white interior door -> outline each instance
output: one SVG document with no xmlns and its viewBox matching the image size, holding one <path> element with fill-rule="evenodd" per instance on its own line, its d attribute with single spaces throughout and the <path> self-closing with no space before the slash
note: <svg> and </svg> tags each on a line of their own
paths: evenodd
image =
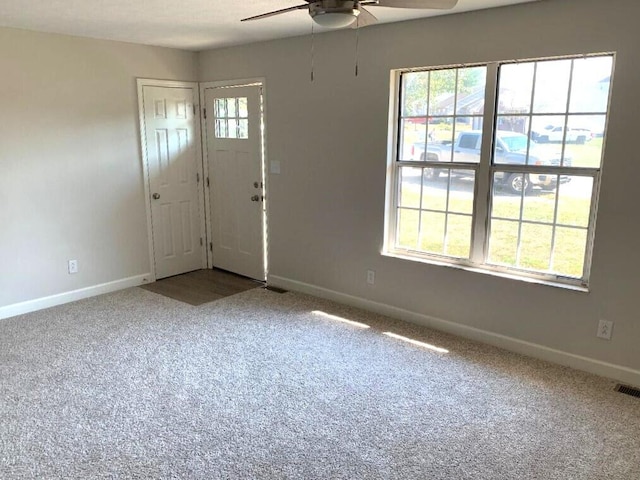
<svg viewBox="0 0 640 480">
<path fill-rule="evenodd" d="M 168 87 L 143 85 L 144 141 L 146 145 L 151 213 L 151 224 L 155 273 L 157 279 L 192 271 L 203 267 L 203 230 L 199 190 L 201 163 L 199 159 L 197 131 L 194 114 L 197 91 L 196 87 Z"/>
<path fill-rule="evenodd" d="M 262 142 L 261 85 L 229 88 L 205 88 L 206 119 L 205 123 L 210 184 L 211 240 L 213 266 L 259 280 L 265 280 L 264 188 Z"/>
</svg>

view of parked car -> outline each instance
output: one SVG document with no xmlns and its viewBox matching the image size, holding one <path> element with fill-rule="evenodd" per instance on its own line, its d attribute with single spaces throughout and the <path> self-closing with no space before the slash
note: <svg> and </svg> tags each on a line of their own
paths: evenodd
<svg viewBox="0 0 640 480">
<path fill-rule="evenodd" d="M 496 134 L 496 140 L 494 158 L 494 164 L 505 165 L 525 165 L 527 161 L 527 149 L 529 145 L 528 165 L 557 166 L 562 162 L 558 153 L 550 155 L 536 148 L 536 143 L 528 140 L 526 135 L 515 132 L 498 130 Z M 453 152 L 456 161 L 479 163 L 482 137 L 482 131 L 466 131 L 460 133 L 454 143 L 429 143 L 425 153 L 425 144 L 420 142 L 414 144 L 412 150 L 414 160 L 438 162 L 450 162 Z M 524 175 L 519 172 L 496 172 L 495 180 L 512 193 L 521 193 L 523 186 L 527 192 L 536 187 L 546 190 L 554 190 L 557 186 L 557 175 L 531 174 Z M 460 178 L 471 177 L 473 170 L 453 169 L 450 174 Z M 433 168 L 424 168 L 425 178 L 432 179 L 438 178 L 440 170 Z M 560 183 L 567 183 L 570 179 L 566 176 L 560 176 Z M 570 158 L 565 157 L 564 166 L 571 166 Z"/>
<path fill-rule="evenodd" d="M 566 130 L 566 139 L 565 136 L 565 126 L 560 126 L 548 125 L 540 130 L 533 129 L 531 132 L 531 139 L 539 143 L 562 142 L 584 144 L 593 138 L 593 134 L 590 130 L 583 128 L 578 128 L 568 127 Z"/>
</svg>

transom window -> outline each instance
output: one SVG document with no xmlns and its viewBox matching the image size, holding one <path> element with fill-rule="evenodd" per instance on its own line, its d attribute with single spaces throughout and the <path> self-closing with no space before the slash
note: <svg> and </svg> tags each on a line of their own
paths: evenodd
<svg viewBox="0 0 640 480">
<path fill-rule="evenodd" d="M 430 259 L 519 275 L 586 286 L 588 282 L 612 72 L 613 54 L 575 57 L 397 72 L 397 122 L 394 129 L 396 145 L 390 179 L 392 196 L 388 200 L 386 253 L 419 259 Z"/>
<path fill-rule="evenodd" d="M 215 119 L 215 134 L 216 138 L 248 139 L 248 122 L 247 97 L 238 97 L 236 98 L 219 98 L 215 99 L 214 111 Z"/>
</svg>

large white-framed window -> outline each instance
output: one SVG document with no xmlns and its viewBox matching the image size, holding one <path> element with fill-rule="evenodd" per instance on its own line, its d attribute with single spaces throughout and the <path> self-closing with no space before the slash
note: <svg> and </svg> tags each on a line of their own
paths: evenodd
<svg viewBox="0 0 640 480">
<path fill-rule="evenodd" d="M 588 283 L 605 138 L 614 55 L 608 53 L 567 57 L 395 71 L 393 75 L 392 103 L 394 111 L 391 133 L 393 145 L 388 182 L 385 253 L 411 259 L 471 267 L 518 277 L 586 287 Z"/>
</svg>

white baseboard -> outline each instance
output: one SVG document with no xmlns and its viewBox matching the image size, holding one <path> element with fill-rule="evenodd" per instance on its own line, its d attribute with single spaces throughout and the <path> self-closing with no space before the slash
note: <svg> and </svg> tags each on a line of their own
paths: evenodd
<svg viewBox="0 0 640 480">
<path fill-rule="evenodd" d="M 112 292 L 140 285 L 148 282 L 151 277 L 149 273 L 110 282 L 49 296 L 27 301 L 6 306 L 0 307 L 0 320 L 11 317 L 67 303 L 90 297 Z"/>
<path fill-rule="evenodd" d="M 640 371 L 625 367 L 570 353 L 495 333 L 437 318 L 381 303 L 346 294 L 279 276 L 269 275 L 268 284 L 276 287 L 308 294 L 356 307 L 376 313 L 399 319 L 498 347 L 521 354 L 577 369 L 632 385 L 640 385 Z"/>
</svg>

